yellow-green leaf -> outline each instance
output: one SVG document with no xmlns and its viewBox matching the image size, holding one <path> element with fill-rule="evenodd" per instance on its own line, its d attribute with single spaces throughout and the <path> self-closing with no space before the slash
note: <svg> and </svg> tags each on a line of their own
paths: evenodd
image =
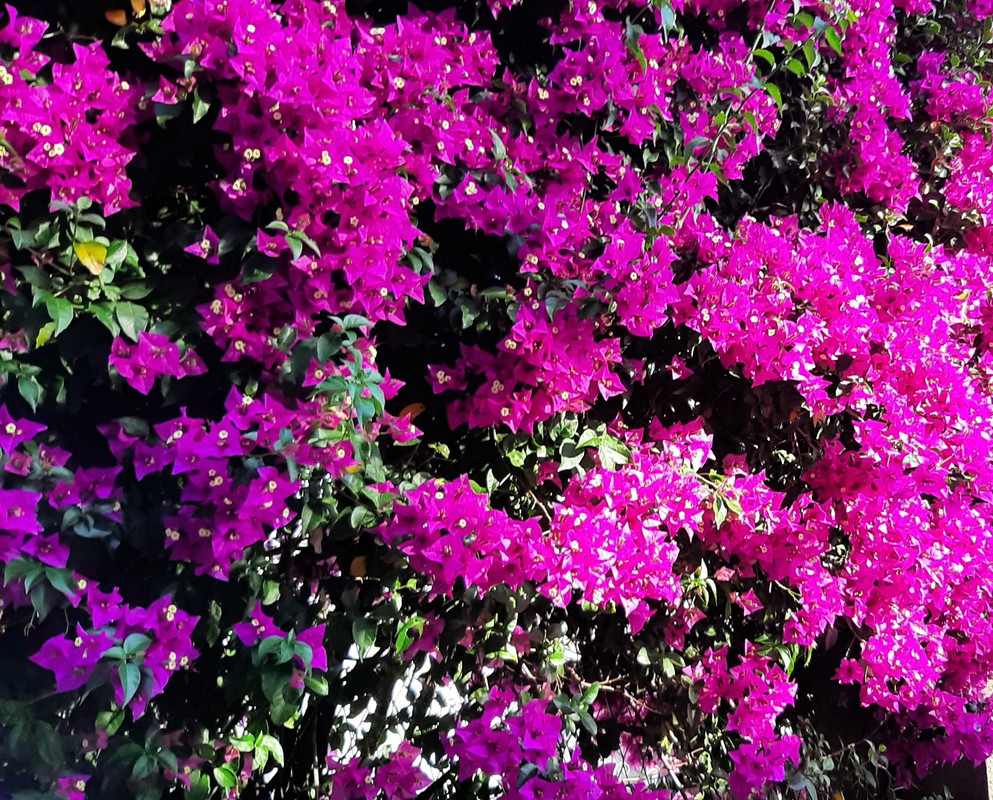
<svg viewBox="0 0 993 800">
<path fill-rule="evenodd" d="M 100 274 L 105 265 L 108 250 L 107 246 L 96 241 L 91 241 L 87 242 L 77 242 L 72 245 L 78 259 L 89 272 L 95 276 Z"/>
<path fill-rule="evenodd" d="M 56 326 L 54 322 L 49 322 L 41 327 L 36 337 L 36 347 L 41 347 L 50 339 L 55 331 Z"/>
</svg>

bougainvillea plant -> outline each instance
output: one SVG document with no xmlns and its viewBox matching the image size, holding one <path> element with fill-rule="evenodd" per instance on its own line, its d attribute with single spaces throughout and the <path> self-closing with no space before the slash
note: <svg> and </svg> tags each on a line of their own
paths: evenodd
<svg viewBox="0 0 993 800">
<path fill-rule="evenodd" d="M 993 752 L 993 112 L 993 4 L 986 0 L 434 0 L 419 8 L 396 0 L 128 0 L 109 4 L 8 0 L 0 14 L 0 793 L 17 800 L 552 798 L 563 800 L 913 797 L 934 767 Z"/>
</svg>

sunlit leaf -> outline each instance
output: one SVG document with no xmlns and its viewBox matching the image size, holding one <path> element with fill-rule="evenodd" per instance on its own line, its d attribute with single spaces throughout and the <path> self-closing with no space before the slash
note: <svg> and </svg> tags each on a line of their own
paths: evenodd
<svg viewBox="0 0 993 800">
<path fill-rule="evenodd" d="M 94 276 L 99 275 L 106 263 L 107 254 L 108 250 L 107 246 L 95 241 L 90 241 L 86 242 L 74 242 L 73 247 L 74 251 L 80 262 Z"/>
</svg>

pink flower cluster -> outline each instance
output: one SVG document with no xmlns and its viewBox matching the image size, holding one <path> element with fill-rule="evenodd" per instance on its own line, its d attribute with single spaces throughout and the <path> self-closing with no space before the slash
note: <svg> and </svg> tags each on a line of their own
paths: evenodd
<svg viewBox="0 0 993 800">
<path fill-rule="evenodd" d="M 178 346 L 162 334 L 142 332 L 138 332 L 137 345 L 130 345 L 119 337 L 115 337 L 108 362 L 128 383 L 143 394 L 148 394 L 158 376 L 167 375 L 179 378 L 202 374 L 207 370 L 203 362 L 192 349 L 187 349 L 181 354 Z"/>
<path fill-rule="evenodd" d="M 483 592 L 499 583 L 518 588 L 529 575 L 528 544 L 541 536 L 537 520 L 516 521 L 503 512 L 489 508 L 487 494 L 474 491 L 466 477 L 442 485 L 429 481 L 407 494 L 409 503 L 398 507 L 394 519 L 381 528 L 382 537 L 406 554 L 414 568 L 432 579 L 432 594 L 451 595 L 458 578 L 467 586 L 477 585 Z"/>
<path fill-rule="evenodd" d="M 145 77 L 121 77 L 99 43 L 49 49 L 45 24 L 9 10 L 0 34 L 0 200 L 14 212 L 39 188 L 61 203 L 91 198 L 114 225 L 135 205 L 129 177 L 155 109 L 192 114 L 218 165 L 207 188 L 214 196 L 181 222 L 197 238 L 168 244 L 203 275 L 188 308 L 148 301 L 150 331 L 113 339 L 100 390 L 142 405 L 136 417 L 98 424 L 111 457 L 91 460 L 57 446 L 62 432 L 0 405 L 0 560 L 13 566 L 0 598 L 5 606 L 40 608 L 49 588 L 71 616 L 32 656 L 67 694 L 100 683 L 136 717 L 208 643 L 168 594 L 144 605 L 114 588 L 104 592 L 77 562 L 79 539 L 116 539 L 134 496 L 162 490 L 160 542 L 177 577 L 237 593 L 259 576 L 238 573 L 246 559 L 264 556 L 302 607 L 341 618 L 291 631 L 277 625 L 257 591 L 222 641 L 260 650 L 271 636 L 307 644 L 311 663 L 296 656 L 293 688 L 327 668 L 337 621 L 360 621 L 382 575 L 344 574 L 329 559 L 386 545 L 398 611 L 485 601 L 503 587 L 541 611 L 507 621 L 521 671 L 463 677 L 468 700 L 441 741 L 459 781 L 490 780 L 510 798 L 669 798 L 669 793 L 619 776 L 623 752 L 581 752 L 538 664 L 545 621 L 580 610 L 684 656 L 679 689 L 729 737 L 728 791 L 744 799 L 783 779 L 809 755 L 790 722 L 799 679 L 768 655 L 778 646 L 816 653 L 839 625 L 853 636 L 836 677 L 903 734 L 890 752 L 919 767 L 993 751 L 993 715 L 985 682 L 993 667 L 993 618 L 984 566 L 991 539 L 993 373 L 993 167 L 989 81 L 944 53 L 898 53 L 900 28 L 932 10 L 928 0 L 854 0 L 836 3 L 572 0 L 538 24 L 553 57 L 534 65 L 505 57 L 506 43 L 456 14 L 411 11 L 379 25 L 333 0 L 179 0 L 160 26 L 140 34 Z M 386 368 L 440 266 L 430 264 L 431 230 L 450 220 L 486 242 L 514 274 L 453 291 L 463 301 L 486 302 L 485 323 L 411 332 L 411 340 L 440 346 L 404 388 Z M 716 373 L 759 394 L 789 385 L 800 398 L 783 427 L 808 438 L 810 461 L 797 468 L 796 492 L 779 491 L 742 457 L 714 458 L 719 399 L 694 395 Z M 724 208 L 775 143 L 799 108 L 781 95 L 792 79 L 806 91 L 820 68 L 833 145 L 802 162 L 825 181 L 816 217 Z M 504 477 L 517 494 L 507 503 L 477 487 L 487 473 L 444 456 L 446 481 L 424 449 L 394 453 L 418 436 L 399 392 L 436 394 L 433 423 L 459 445 L 514 441 L 528 452 Z M 431 782 L 420 750 L 406 740 L 390 763 L 361 756 L 328 759 L 331 798 L 414 797 Z M 444 618 L 426 614 L 393 640 L 399 663 L 450 666 L 448 635 Z M 159 403 L 151 389 L 205 374 L 211 359 L 233 377 L 209 412 Z M 24 331 L 4 331 L 6 394 L 35 373 L 31 354 L 45 343 Z M 601 446 L 564 468 L 552 425 L 597 420 Z M 3 268 L 5 292 L 28 292 L 53 276 L 56 254 L 32 250 L 35 268 Z M 585 731 L 609 714 L 625 728 L 645 724 L 647 701 L 628 697 L 593 704 Z M 721 614 L 748 621 L 720 643 L 702 622 Z M 909 212 L 919 200 L 935 213 L 934 231 L 924 236 Z M 56 779 L 63 796 L 82 796 L 85 774 Z M 628 412 L 665 377 L 638 426 Z M 74 319 L 106 288 L 73 294 Z M 521 4 L 490 0 L 498 26 Z M 47 306 L 19 297 L 12 319 Z M 352 587 L 329 599 L 325 572 Z M 975 18 L 993 14 L 989 1 L 966 3 Z M 494 672 L 507 665 L 489 651 L 477 655 Z M 38 417 L 57 420 L 58 390 Z M 662 425 L 666 400 L 683 424 Z M 216 209 L 246 236 L 224 233 Z M 304 580 L 284 552 L 308 562 Z M 782 62 L 795 43 L 805 63 Z M 397 494 L 392 512 L 369 506 Z"/>
<path fill-rule="evenodd" d="M 46 29 L 45 22 L 20 15 L 8 7 L 9 22 L 0 31 L 0 43 L 14 51 L 9 61 L 0 64 L 0 107 L 4 124 L 0 127 L 0 169 L 18 180 L 15 186 L 5 181 L 0 190 L 0 201 L 16 209 L 25 193 L 39 189 L 50 189 L 52 199 L 70 203 L 83 197 L 102 203 L 108 213 L 135 204 L 129 195 L 130 183 L 125 168 L 134 156 L 134 145 L 125 141 L 136 121 L 142 87 L 132 86 L 109 68 L 109 61 L 100 44 L 74 45 L 70 63 L 55 63 L 37 50 Z M 47 66 L 51 71 L 50 81 L 38 76 Z"/>
<path fill-rule="evenodd" d="M 534 424 L 566 411 L 580 411 L 587 408 L 599 397 L 605 398 L 618 394 L 624 387 L 611 368 L 621 360 L 616 338 L 597 341 L 594 322 L 578 318 L 572 309 L 550 317 L 542 303 L 534 298 L 534 288 L 526 288 L 517 311 L 517 320 L 495 354 L 473 346 L 462 346 L 462 356 L 453 367 L 432 366 L 431 381 L 435 392 L 460 391 L 462 396 L 448 404 L 448 417 L 453 426 L 466 423 L 474 427 L 503 424 L 513 430 L 531 430 Z M 480 376 L 486 379 L 474 393 L 464 391 L 470 381 L 477 382 Z"/>
<path fill-rule="evenodd" d="M 727 648 L 705 654 L 697 664 L 685 670 L 685 674 L 699 684 L 699 705 L 705 713 L 714 713 L 721 704 L 729 704 L 728 729 L 739 732 L 745 740 L 730 754 L 735 767 L 728 782 L 735 797 L 748 798 L 769 780 L 783 780 L 786 761 L 799 764 L 801 740 L 796 735 L 777 731 L 776 718 L 793 702 L 796 690 L 781 667 L 754 653 L 746 653 L 738 665 L 727 668 Z"/>
<path fill-rule="evenodd" d="M 594 768 L 581 757 L 578 751 L 564 754 L 560 739 L 562 721 L 544 698 L 518 702 L 514 692 L 495 689 L 490 692 L 479 717 L 459 724 L 445 744 L 448 755 L 457 761 L 460 779 L 464 780 L 479 772 L 485 775 L 498 777 L 505 797 L 518 800 L 565 800 L 572 798 L 615 800 L 636 796 L 657 800 L 667 800 L 673 795 L 667 790 L 651 790 L 640 780 L 624 782 L 616 777 L 613 765 L 607 764 Z M 555 775 L 547 774 L 553 759 L 560 759 Z M 520 772 L 525 765 L 533 768 L 525 773 Z M 528 776 L 521 782 L 521 774 Z"/>
<path fill-rule="evenodd" d="M 99 664 L 107 662 L 115 649 L 134 658 L 133 664 L 141 665 L 142 681 L 126 695 L 120 672 L 112 669 L 101 682 L 109 682 L 113 688 L 115 701 L 119 707 L 129 706 L 135 719 L 142 715 L 148 701 L 161 693 L 173 673 L 190 666 L 199 653 L 191 644 L 191 633 L 199 618 L 180 610 L 168 596 L 160 598 L 146 608 L 127 605 L 116 591 L 104 592 L 94 585 L 81 580 L 79 584 L 91 616 L 92 626 L 88 631 L 77 624 L 75 637 L 71 639 L 58 635 L 46 641 L 31 660 L 54 673 L 57 692 L 68 692 L 86 685 Z"/>
</svg>

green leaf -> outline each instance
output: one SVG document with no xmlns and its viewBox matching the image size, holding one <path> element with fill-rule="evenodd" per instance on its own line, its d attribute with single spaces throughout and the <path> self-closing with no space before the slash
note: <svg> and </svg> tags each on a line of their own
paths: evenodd
<svg viewBox="0 0 993 800">
<path fill-rule="evenodd" d="M 168 103 L 154 102 L 153 109 L 157 124 L 164 128 L 169 121 L 180 116 L 183 112 L 184 108 L 183 104 L 177 103 Z"/>
<path fill-rule="evenodd" d="M 378 626 L 375 621 L 365 618 L 360 618 L 353 621 L 352 629 L 353 639 L 356 645 L 360 658 L 364 656 L 375 643 Z"/>
<path fill-rule="evenodd" d="M 782 95 L 778 87 L 774 84 L 770 82 L 766 82 L 764 85 L 765 90 L 776 103 L 779 109 L 781 110 L 783 105 Z"/>
<path fill-rule="evenodd" d="M 277 664 L 283 664 L 292 660 L 294 656 L 294 643 L 290 638 L 282 640 L 275 660 Z"/>
<path fill-rule="evenodd" d="M 344 330 L 348 330 L 364 328 L 371 326 L 371 323 L 369 319 L 361 315 L 355 314 L 349 314 L 342 318 L 339 323 Z"/>
<path fill-rule="evenodd" d="M 72 321 L 73 317 L 73 308 L 71 303 L 65 298 L 52 295 L 48 295 L 45 299 L 46 308 L 51 319 L 55 326 L 54 332 L 51 335 L 56 336 L 66 329 Z"/>
<path fill-rule="evenodd" d="M 804 77 L 806 74 L 806 70 L 801 62 L 797 58 L 792 58 L 787 60 L 784 66 L 790 72 L 799 77 Z"/>
<path fill-rule="evenodd" d="M 25 559 L 13 559 L 7 563 L 4 569 L 4 584 L 7 585 L 13 580 L 23 579 L 31 569 L 36 569 L 38 566 Z"/>
<path fill-rule="evenodd" d="M 288 701 L 282 690 L 271 699 L 270 714 L 270 718 L 278 725 L 283 725 L 289 722 L 292 717 L 297 713 L 297 708 L 294 703 Z"/>
<path fill-rule="evenodd" d="M 152 291 L 154 287 L 150 281 L 134 281 L 122 287 L 120 293 L 122 297 L 128 300 L 139 300 L 148 296 Z"/>
<path fill-rule="evenodd" d="M 51 567 L 46 567 L 45 572 L 49 582 L 54 588 L 68 598 L 77 596 L 76 588 L 73 582 L 71 570 Z"/>
<path fill-rule="evenodd" d="M 824 35 L 826 40 L 829 45 L 839 56 L 843 55 L 842 39 L 835 28 L 831 26 L 829 26 L 824 29 Z"/>
<path fill-rule="evenodd" d="M 743 510 L 737 498 L 733 496 L 724 497 L 724 501 L 727 506 L 729 511 L 737 517 L 741 517 L 743 513 Z"/>
<path fill-rule="evenodd" d="M 676 27 L 676 17 L 671 4 L 668 0 L 662 0 L 661 4 L 658 10 L 660 13 L 660 25 L 663 31 L 667 33 Z"/>
<path fill-rule="evenodd" d="M 272 653 L 276 652 L 282 645 L 284 641 L 283 637 L 276 635 L 272 635 L 264 638 L 258 646 L 258 656 L 263 659 Z"/>
<path fill-rule="evenodd" d="M 29 569 L 25 571 L 24 580 L 24 588 L 25 592 L 30 592 L 45 575 L 45 568 L 40 564 L 32 563 Z"/>
<path fill-rule="evenodd" d="M 114 240 L 107 249 L 105 266 L 111 268 L 115 269 L 123 263 L 128 256 L 128 243 L 122 240 Z"/>
<path fill-rule="evenodd" d="M 33 411 L 36 411 L 39 403 L 43 399 L 44 391 L 37 379 L 33 376 L 20 376 L 17 380 L 18 391 L 23 399 L 29 404 Z"/>
<path fill-rule="evenodd" d="M 172 770 L 175 774 L 179 772 L 178 758 L 175 753 L 170 750 L 166 749 L 161 751 L 156 755 L 159 762 L 168 769 Z"/>
<path fill-rule="evenodd" d="M 715 495 L 712 502 L 712 507 L 714 518 L 714 523 L 716 528 L 720 528 L 727 517 L 728 512 L 728 508 L 723 497 L 720 495 Z"/>
<path fill-rule="evenodd" d="M 123 722 L 125 717 L 125 713 L 123 708 L 117 710 L 112 709 L 99 712 L 96 717 L 95 723 L 97 728 L 106 732 L 108 736 L 112 736 L 119 728 Z"/>
<path fill-rule="evenodd" d="M 267 698 L 271 701 L 278 695 L 280 695 L 284 686 L 288 683 L 290 677 L 283 669 L 272 667 L 268 667 L 262 670 L 261 676 L 261 680 L 263 692 Z"/>
<path fill-rule="evenodd" d="M 599 692 L 601 683 L 595 682 L 584 690 L 579 699 L 579 704 L 584 707 L 588 707 L 595 699 Z"/>
<path fill-rule="evenodd" d="M 399 626 L 397 635 L 394 643 L 397 654 L 402 655 L 405 651 L 414 641 L 411 631 L 416 629 L 418 636 L 423 630 L 424 618 L 418 615 L 414 615 L 406 620 Z"/>
<path fill-rule="evenodd" d="M 620 465 L 629 462 L 631 455 L 630 450 L 622 443 L 606 437 L 600 444 L 598 450 L 598 455 L 603 466 L 609 469 L 613 469 Z"/>
<path fill-rule="evenodd" d="M 33 589 L 30 594 L 30 600 L 37 616 L 41 619 L 45 619 L 48 615 L 55 607 L 56 597 L 55 593 L 47 589 L 46 584 L 40 584 Z"/>
<path fill-rule="evenodd" d="M 157 771 L 155 759 L 150 756 L 146 753 L 139 757 L 135 763 L 131 774 L 133 778 L 140 779 L 150 776 Z"/>
<path fill-rule="evenodd" d="M 132 633 L 127 636 L 122 644 L 125 652 L 130 655 L 134 655 L 142 653 L 148 648 L 152 641 L 150 637 L 144 634 L 138 633 Z"/>
<path fill-rule="evenodd" d="M 323 675 L 304 675 L 304 682 L 306 687 L 314 694 L 320 696 L 327 696 L 329 692 L 329 684 L 327 680 Z"/>
<path fill-rule="evenodd" d="M 316 356 L 319 364 L 323 365 L 327 363 L 333 355 L 340 351 L 342 343 L 342 337 L 336 334 L 327 333 L 317 339 L 316 350 Z"/>
<path fill-rule="evenodd" d="M 446 288 L 438 281 L 433 277 L 428 283 L 428 292 L 435 306 L 442 306 L 448 299 L 448 293 Z"/>
<path fill-rule="evenodd" d="M 597 725 L 595 719 L 586 711 L 578 711 L 577 714 L 579 720 L 582 725 L 591 735 L 595 736 L 597 733 Z"/>
<path fill-rule="evenodd" d="M 242 271 L 242 283 L 255 283 L 269 278 L 274 272 L 278 264 L 278 259 L 273 258 L 258 252 L 253 252 L 245 261 Z"/>
<path fill-rule="evenodd" d="M 352 511 L 350 515 L 350 526 L 357 531 L 375 524 L 376 517 L 373 511 L 363 506 L 356 506 Z"/>
<path fill-rule="evenodd" d="M 57 731 L 51 725 L 44 723 L 37 723 L 34 728 L 33 743 L 35 750 L 41 758 L 44 763 L 53 769 L 61 768 L 64 759 L 63 752 L 63 742 Z"/>
<path fill-rule="evenodd" d="M 237 786 L 237 776 L 230 764 L 225 764 L 213 769 L 213 776 L 216 783 L 224 789 L 228 790 L 233 789 Z"/>
<path fill-rule="evenodd" d="M 289 233 L 290 237 L 298 239 L 306 245 L 315 255 L 320 256 L 321 254 L 320 249 L 315 240 L 310 237 L 304 232 L 300 230 L 294 230 Z"/>
<path fill-rule="evenodd" d="M 139 667 L 135 664 L 121 662 L 118 667 L 118 672 L 123 692 L 122 706 L 126 706 L 133 698 L 140 685 L 141 675 Z"/>
<path fill-rule="evenodd" d="M 776 63 L 774 55 L 769 51 L 765 49 L 758 49 L 754 51 L 754 55 L 766 61 L 770 66 L 774 68 Z"/>
<path fill-rule="evenodd" d="M 117 304 L 114 309 L 116 317 L 120 324 L 122 330 L 132 341 L 137 341 L 139 332 L 146 330 L 149 320 L 148 312 L 145 308 L 134 303 L 125 301 Z"/>
<path fill-rule="evenodd" d="M 284 753 L 280 741 L 271 735 L 267 734 L 261 737 L 259 749 L 263 749 L 269 753 L 272 757 L 280 766 L 284 766 Z"/>
<path fill-rule="evenodd" d="M 578 440 L 576 446 L 580 448 L 584 448 L 598 445 L 601 439 L 601 435 L 596 430 L 590 429 L 585 429 L 580 435 Z"/>
<path fill-rule="evenodd" d="M 114 317 L 111 309 L 106 303 L 95 303 L 88 306 L 88 311 L 116 337 L 120 332 L 121 327 Z"/>
<path fill-rule="evenodd" d="M 688 160 L 693 154 L 695 150 L 699 147 L 709 143 L 710 141 L 707 137 L 698 135 L 693 137 L 684 143 L 683 148 L 683 156 L 684 160 Z"/>
<path fill-rule="evenodd" d="M 313 649 L 309 644 L 299 641 L 294 641 L 292 648 L 293 655 L 298 657 L 303 664 L 305 669 L 309 669 L 313 658 Z"/>
<path fill-rule="evenodd" d="M 806 790 L 809 800 L 817 800 L 818 794 L 815 786 L 806 775 L 798 774 L 789 781 L 789 787 L 798 793 L 802 790 Z"/>
<path fill-rule="evenodd" d="M 563 471 L 575 468 L 580 465 L 586 455 L 586 448 L 577 446 L 577 444 L 571 440 L 566 440 L 560 447 L 560 458 L 559 471 Z"/>
<path fill-rule="evenodd" d="M 202 774 L 199 770 L 194 770 L 190 776 L 190 787 L 186 794 L 186 800 L 207 800 L 212 791 L 209 780 L 206 775 Z"/>
<path fill-rule="evenodd" d="M 526 452 L 519 450 L 512 450 L 507 453 L 508 461 L 515 467 L 520 468 L 525 464 L 526 458 Z"/>
<path fill-rule="evenodd" d="M 193 123 L 196 124 L 206 116 L 210 109 L 211 104 L 202 99 L 198 89 L 194 89 L 193 98 Z"/>
<path fill-rule="evenodd" d="M 231 744 L 240 752 L 250 752 L 254 750 L 256 746 L 256 737 L 251 734 L 245 734 L 238 737 L 232 737 L 230 740 Z"/>
<path fill-rule="evenodd" d="M 56 323 L 50 322 L 45 324 L 40 328 L 35 340 L 35 346 L 39 348 L 45 345 L 56 332 Z"/>
</svg>

